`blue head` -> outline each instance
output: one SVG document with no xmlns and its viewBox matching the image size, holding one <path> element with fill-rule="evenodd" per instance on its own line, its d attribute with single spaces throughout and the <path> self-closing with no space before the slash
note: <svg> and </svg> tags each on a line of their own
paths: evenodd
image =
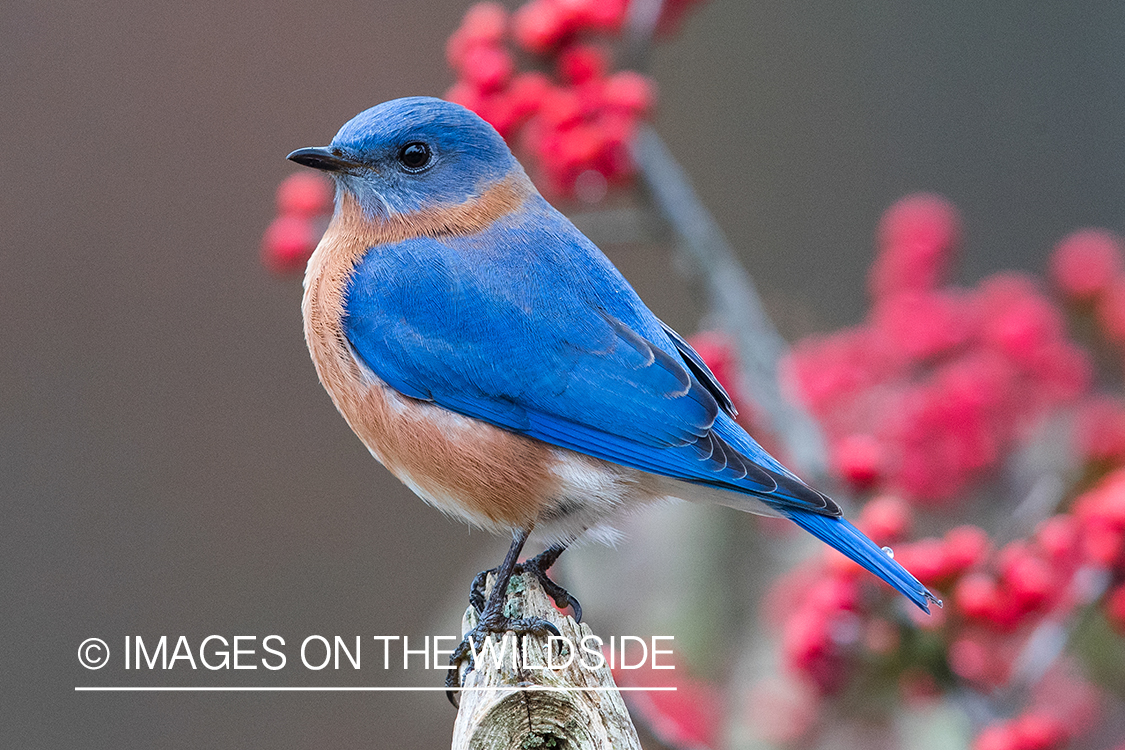
<svg viewBox="0 0 1125 750">
<path fill-rule="evenodd" d="M 500 135 L 480 117 L 460 105 L 429 97 L 413 97 L 391 100 L 360 113 L 341 128 L 328 147 L 298 149 L 287 157 L 303 165 L 329 172 L 336 179 L 339 189 L 352 194 L 371 218 L 389 218 L 424 209 L 460 204 L 478 196 L 492 184 L 508 176 L 514 170 L 523 171 Z"/>
</svg>

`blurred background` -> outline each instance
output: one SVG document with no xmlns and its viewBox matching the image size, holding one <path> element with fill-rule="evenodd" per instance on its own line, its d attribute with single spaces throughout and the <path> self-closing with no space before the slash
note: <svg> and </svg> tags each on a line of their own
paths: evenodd
<svg viewBox="0 0 1125 750">
<path fill-rule="evenodd" d="M 15 0 L 0 7 L 0 128 L 6 144 L 2 170 L 0 425 L 0 587 L 5 613 L 0 631 L 0 745 L 25 748 L 175 748 L 440 747 L 448 744 L 455 714 L 442 693 L 315 694 L 75 693 L 75 685 L 186 684 L 440 684 L 442 672 L 304 671 L 293 665 L 296 644 L 308 634 L 361 636 L 386 635 L 455 635 L 471 575 L 499 562 L 508 544 L 446 519 L 420 502 L 375 462 L 338 416 L 316 378 L 301 335 L 300 280 L 266 274 L 258 257 L 262 232 L 274 215 L 274 190 L 296 168 L 283 158 L 293 148 L 326 144 L 342 123 L 370 105 L 407 94 L 440 95 L 454 81 L 443 52 L 468 3 L 426 0 L 367 3 L 34 3 Z M 771 316 L 789 339 L 857 323 L 866 309 L 866 276 L 880 214 L 903 194 L 921 189 L 942 193 L 960 209 L 965 236 L 956 277 L 968 285 L 1001 268 L 1042 272 L 1054 243 L 1078 226 L 1121 228 L 1125 191 L 1125 12 L 1117 2 L 1001 8 L 973 2 L 759 3 L 714 0 L 696 7 L 681 29 L 654 49 L 649 71 L 660 92 L 654 123 L 756 280 Z M 285 635 L 291 662 L 284 673 L 123 670 L 124 636 L 271 635 Z M 697 331 L 704 306 L 667 246 L 621 242 L 604 248 L 657 314 L 685 335 Z M 597 631 L 600 599 L 633 593 L 628 546 L 618 552 L 580 551 L 561 577 L 581 582 L 585 565 L 603 565 L 599 594 L 574 585 Z M 108 641 L 109 667 L 89 672 L 74 657 L 80 642 L 94 635 Z M 731 510 L 691 509 L 701 526 L 754 523 Z M 673 580 L 659 606 L 683 602 Z"/>
</svg>

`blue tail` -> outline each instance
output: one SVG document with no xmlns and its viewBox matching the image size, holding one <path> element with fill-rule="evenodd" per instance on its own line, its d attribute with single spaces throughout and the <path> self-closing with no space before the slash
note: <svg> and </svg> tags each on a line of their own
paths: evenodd
<svg viewBox="0 0 1125 750">
<path fill-rule="evenodd" d="M 785 514 L 799 526 L 882 579 L 907 597 L 929 615 L 929 602 L 942 607 L 941 601 L 935 597 L 912 575 L 853 525 L 842 517 L 833 517 L 797 511 L 790 511 Z"/>
</svg>

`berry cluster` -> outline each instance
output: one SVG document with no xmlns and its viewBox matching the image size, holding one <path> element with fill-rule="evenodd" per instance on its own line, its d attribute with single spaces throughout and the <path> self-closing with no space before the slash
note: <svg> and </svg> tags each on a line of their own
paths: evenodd
<svg viewBox="0 0 1125 750">
<path fill-rule="evenodd" d="M 518 144 L 532 156 L 541 189 L 557 197 L 577 197 L 592 202 L 604 195 L 608 186 L 627 182 L 635 172 L 628 147 L 638 122 L 651 112 L 655 99 L 654 85 L 647 77 L 633 71 L 610 72 L 610 50 L 604 43 L 621 30 L 628 6 L 624 0 L 531 0 L 511 15 L 497 2 L 482 2 L 471 7 L 447 44 L 447 59 L 458 79 L 444 97 L 472 109 L 493 125 L 512 145 Z M 671 25 L 691 2 L 666 2 L 661 19 L 662 27 Z M 512 48 L 542 63 L 543 70 L 518 72 Z M 602 43 L 588 41 L 598 37 Z"/>
<path fill-rule="evenodd" d="M 1030 276 L 1015 273 L 997 274 L 968 290 L 944 284 L 960 234 L 960 223 L 954 208 L 942 198 L 926 194 L 906 197 L 887 211 L 878 230 L 878 253 L 869 278 L 873 304 L 866 321 L 853 328 L 800 341 L 785 364 L 788 383 L 826 430 L 836 471 L 856 488 L 890 490 L 915 500 L 937 504 L 958 497 L 969 483 L 997 465 L 1017 439 L 1046 414 L 1081 397 L 1090 384 L 1092 367 L 1086 352 L 1067 339 L 1065 316 Z"/>
<path fill-rule="evenodd" d="M 931 617 L 922 616 L 889 588 L 831 549 L 775 581 L 764 609 L 780 639 L 783 661 L 812 704 L 859 700 L 876 685 L 896 686 L 902 705 L 964 687 L 989 695 L 1012 685 L 1043 627 L 1081 620 L 1094 609 L 1121 635 L 1125 635 L 1125 402 L 1118 396 L 1093 393 L 1093 363 L 1122 362 L 1125 326 L 1125 265 L 1120 239 L 1104 230 L 1081 230 L 1061 240 L 1051 258 L 1050 280 L 1065 304 L 1057 304 L 1029 274 L 996 274 L 968 290 L 945 285 L 960 234 L 960 222 L 952 206 L 937 196 L 916 195 L 899 202 L 883 217 L 878 236 L 879 253 L 869 276 L 873 309 L 862 326 L 800 342 L 784 366 L 788 384 L 821 422 L 829 436 L 836 470 L 855 487 L 874 491 L 856 524 L 879 545 L 893 545 L 895 558 L 947 603 Z M 958 500 L 1032 435 L 1030 428 L 1051 412 L 1075 415 L 1079 468 L 1076 488 L 1061 511 L 1041 521 L 1027 537 L 1001 543 L 979 526 L 965 524 L 928 538 L 913 538 L 915 508 Z M 1076 672 L 1074 657 L 1064 654 L 1034 687 L 1022 714 L 989 727 L 978 736 L 974 749 L 1062 748 L 1093 726 L 1103 694 Z M 714 334 L 692 340 L 723 382 L 738 382 L 737 363 Z M 802 723 L 805 734 L 826 729 L 815 719 Z M 1085 338 L 1081 347 L 1068 338 L 1069 330 Z"/>
<path fill-rule="evenodd" d="M 333 209 L 333 189 L 330 179 L 309 172 L 300 172 L 289 176 L 278 186 L 276 194 L 277 215 L 264 234 L 261 247 L 261 259 L 264 266 L 269 270 L 280 275 L 287 275 L 302 272 L 326 227 L 327 219 Z"/>
<path fill-rule="evenodd" d="M 1085 229 L 1073 233 L 1060 242 L 1051 259 L 1050 277 L 1055 287 L 1068 303 L 1079 328 L 1088 335 L 1090 348 L 1103 359 L 1125 363 L 1125 272 L 1125 253 L 1122 242 L 1116 235 L 1101 229 Z M 1078 447 L 1086 463 L 1102 471 L 1125 464 L 1125 403 L 1121 398 L 1102 394 L 1087 394 L 1080 405 L 1077 422 Z"/>
<path fill-rule="evenodd" d="M 1071 309 L 1063 310 L 1029 274 L 996 274 L 970 290 L 945 286 L 961 224 L 951 205 L 933 195 L 908 196 L 886 213 L 879 230 L 879 254 L 869 277 L 874 307 L 866 322 L 857 328 L 799 343 L 785 367 L 792 386 L 828 430 L 839 472 L 857 487 L 880 490 L 863 508 L 856 524 L 879 545 L 893 545 L 895 558 L 947 603 L 928 617 L 833 549 L 778 579 L 763 608 L 777 633 L 788 674 L 762 681 L 753 691 L 752 721 L 758 730 L 784 745 L 807 740 L 815 733 L 828 731 L 829 704 L 867 703 L 872 686 L 891 686 L 905 706 L 967 688 L 989 695 L 1011 686 L 1040 629 L 1096 609 L 1121 635 L 1125 635 L 1125 405 L 1118 397 L 1091 394 L 1093 356 L 1068 339 L 1067 311 L 1089 318 L 1088 332 L 1118 346 L 1110 325 L 1114 284 L 1125 285 L 1120 242 L 1108 232 L 1085 229 L 1062 240 L 1052 257 L 1051 280 Z M 1019 447 L 1037 421 L 1066 407 L 1078 415 L 1083 488 L 1063 511 L 1044 519 L 1028 536 L 1001 544 L 979 525 L 963 524 L 923 539 L 911 535 L 919 500 L 954 501 Z M 1086 734 L 1096 721 L 1103 694 L 1077 672 L 1076 660 L 1064 655 L 1034 686 L 1022 714 L 985 728 L 974 749 L 1052 750 Z M 670 746 L 695 745 L 719 732 L 714 713 L 701 714 L 686 693 L 645 704 L 639 715 L 652 727 L 663 727 Z M 690 342 L 731 395 L 747 428 L 767 441 L 771 438 L 754 423 L 755 404 L 743 393 L 737 354 L 724 335 L 705 331 Z"/>
<path fill-rule="evenodd" d="M 1120 582 L 1125 573 L 1125 471 L 1080 497 L 1072 514 L 1059 514 L 1040 524 L 1030 539 L 1014 541 L 996 549 L 985 531 L 971 524 L 951 529 L 941 537 L 905 542 L 914 520 L 910 504 L 892 496 L 880 496 L 867 503 L 856 524 L 878 544 L 894 544 L 895 557 L 934 592 L 951 592 L 944 606 L 930 617 L 915 612 L 901 597 L 846 558 L 832 550 L 776 580 L 764 608 L 774 631 L 782 633 L 782 653 L 789 672 L 811 687 L 821 699 L 845 697 L 851 690 L 889 680 L 897 684 L 901 700 L 908 704 L 922 693 L 932 696 L 957 684 L 987 693 L 1007 685 L 1035 627 L 1047 619 L 1060 620 L 1083 604 L 1083 572 L 1108 564 Z M 973 747 L 1052 748 L 1085 730 L 1098 699 L 1096 690 L 1080 678 L 1066 677 L 1073 706 L 1059 714 L 1037 712 L 988 729 Z M 1125 633 L 1118 609 L 1125 609 L 1125 587 L 1119 584 L 1104 601 L 1107 616 Z M 1043 722 L 1057 729 L 1051 742 L 1032 742 Z M 1063 676 L 1050 676 L 1056 685 Z"/>
<path fill-rule="evenodd" d="M 782 651 L 788 668 L 814 686 L 821 695 L 833 695 L 844 689 L 865 668 L 894 656 L 903 680 L 912 680 L 919 668 L 929 674 L 941 674 L 940 664 L 921 660 L 910 628 L 894 592 L 844 556 L 831 549 L 776 581 L 768 597 L 766 612 L 776 630 L 782 633 Z M 907 567 L 935 552 L 940 562 L 923 573 L 931 578 L 944 581 L 957 577 L 978 564 L 988 553 L 988 537 L 976 527 L 962 527 L 952 531 L 943 540 L 927 540 L 909 545 L 897 545 L 909 535 L 914 520 L 909 505 L 892 496 L 882 496 L 869 502 L 855 524 L 880 545 L 895 544 L 895 554 Z M 936 610 L 933 618 L 918 619 L 919 624 L 931 628 L 944 623 L 945 610 Z"/>
<path fill-rule="evenodd" d="M 1057 289 L 1070 301 L 1076 304 L 1098 305 L 1106 331 L 1117 331 L 1125 321 L 1120 317 L 1119 296 L 1125 284 L 1121 243 L 1115 235 L 1107 231 L 1098 229 L 1085 229 L 1074 232 L 1058 244 L 1052 257 L 1050 267 L 1050 277 Z"/>
<path fill-rule="evenodd" d="M 475 111 L 498 130 L 511 145 L 528 153 L 539 188 L 550 197 L 598 202 L 612 186 L 629 184 L 636 171 L 628 148 L 639 122 L 650 115 L 655 103 L 655 86 L 649 78 L 631 70 L 611 72 L 611 41 L 621 33 L 628 10 L 628 0 L 529 0 L 512 15 L 498 2 L 480 2 L 470 6 L 446 47 L 447 59 L 458 79 L 444 97 Z M 321 215 L 330 212 L 330 189 L 322 178 L 304 175 L 288 178 L 278 189 L 279 214 L 263 237 L 262 262 L 273 273 L 290 274 L 302 271 L 324 228 Z M 662 4 L 656 30 L 659 35 L 675 32 L 688 10 L 701 0 L 668 0 Z M 517 70 L 519 55 L 538 63 L 539 70 Z"/>
<path fill-rule="evenodd" d="M 1125 469 L 1117 469 L 1074 501 L 1072 516 L 1061 516 L 1056 518 L 1073 518 L 1070 523 L 1074 530 L 1060 530 L 1060 534 L 1069 533 L 1074 537 L 1072 554 L 1081 559 L 1082 563 L 1092 569 L 1106 571 L 1110 577 L 1111 586 L 1103 602 L 1105 616 L 1120 634 L 1125 635 Z"/>
</svg>

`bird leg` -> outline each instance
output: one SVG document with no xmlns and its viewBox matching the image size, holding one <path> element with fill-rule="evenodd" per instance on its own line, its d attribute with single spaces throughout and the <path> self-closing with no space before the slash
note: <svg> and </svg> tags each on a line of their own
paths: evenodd
<svg viewBox="0 0 1125 750">
<path fill-rule="evenodd" d="M 578 600 L 564 588 L 548 577 L 547 572 L 567 548 L 569 542 L 556 544 L 534 557 L 515 565 L 513 575 L 524 574 L 533 575 L 539 582 L 547 595 L 551 597 L 560 609 L 571 608 L 576 623 L 582 620 L 582 609 Z M 487 577 L 499 573 L 500 567 L 480 572 L 475 578 L 471 586 L 469 600 L 479 617 L 485 606 L 485 597 L 484 593 Z"/>
<path fill-rule="evenodd" d="M 530 618 L 513 619 L 504 614 L 509 583 L 517 567 L 517 561 L 530 530 L 521 530 L 514 535 L 512 544 L 502 564 L 496 569 L 479 574 L 474 581 L 470 599 L 471 604 L 478 615 L 478 621 L 450 656 L 450 667 L 446 678 L 447 696 L 456 708 L 452 689 L 460 687 L 458 669 L 461 662 L 468 659 L 466 675 L 474 669 L 473 652 L 486 638 L 513 630 L 519 638 L 529 633 L 541 637 L 551 634 L 561 636 L 556 626 L 548 621 L 540 618 Z M 488 575 L 494 572 L 497 577 L 486 602 L 483 602 L 483 587 Z M 553 561 L 563 550 L 559 550 L 549 562 Z"/>
</svg>

